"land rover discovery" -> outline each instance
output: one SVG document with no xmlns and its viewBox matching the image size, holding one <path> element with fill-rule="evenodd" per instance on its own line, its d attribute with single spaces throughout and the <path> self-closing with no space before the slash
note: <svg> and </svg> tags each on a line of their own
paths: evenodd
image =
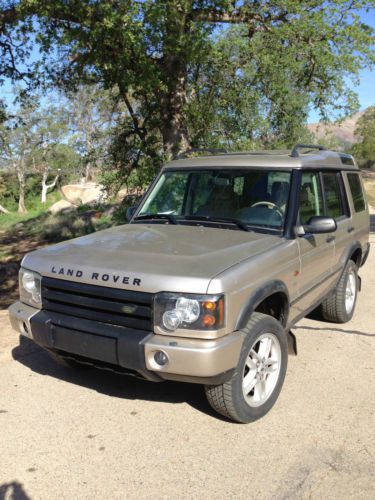
<svg viewBox="0 0 375 500">
<path fill-rule="evenodd" d="M 297 352 L 291 328 L 312 311 L 326 321 L 342 323 L 352 319 L 360 286 L 358 272 L 369 252 L 369 216 L 359 170 L 352 156 L 325 150 L 318 146 L 297 145 L 291 152 L 220 154 L 176 160 L 164 166 L 137 208 L 131 212 L 130 223 L 32 252 L 23 258 L 20 273 L 20 300 L 9 308 L 13 328 L 48 350 L 54 359 L 69 366 L 93 365 L 102 368 L 136 375 L 154 381 L 171 380 L 202 384 L 212 408 L 236 422 L 251 422 L 265 415 L 276 402 L 285 378 L 289 352 Z"/>
</svg>

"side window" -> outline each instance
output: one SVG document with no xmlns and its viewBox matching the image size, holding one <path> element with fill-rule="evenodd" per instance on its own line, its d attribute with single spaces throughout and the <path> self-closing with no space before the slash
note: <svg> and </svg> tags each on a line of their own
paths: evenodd
<svg viewBox="0 0 375 500">
<path fill-rule="evenodd" d="M 351 173 L 347 175 L 348 180 L 353 201 L 355 212 L 360 212 L 365 210 L 365 203 L 364 196 L 360 179 L 359 174 Z"/>
<path fill-rule="evenodd" d="M 339 185 L 340 179 L 337 173 L 323 173 L 323 179 L 324 191 L 326 202 L 326 216 L 332 217 L 336 219 L 342 216 L 347 215 L 341 193 L 340 184 Z"/>
<path fill-rule="evenodd" d="M 311 172 L 302 174 L 302 179 L 300 195 L 300 204 L 299 208 L 300 224 L 306 224 L 312 216 L 318 216 L 323 214 L 323 200 L 319 177 L 318 173 Z"/>
</svg>

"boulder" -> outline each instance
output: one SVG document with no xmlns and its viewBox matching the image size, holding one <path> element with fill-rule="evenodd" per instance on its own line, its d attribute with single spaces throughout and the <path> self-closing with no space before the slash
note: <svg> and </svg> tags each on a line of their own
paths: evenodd
<svg viewBox="0 0 375 500">
<path fill-rule="evenodd" d="M 129 192 L 128 188 L 124 188 L 119 190 L 116 196 L 116 200 L 120 202 L 127 196 L 128 196 Z"/>
<path fill-rule="evenodd" d="M 102 185 L 94 183 L 85 183 L 81 184 L 74 184 L 62 186 L 61 190 L 65 199 L 74 204 L 89 204 L 95 202 L 100 202 L 105 200 L 106 196 L 103 189 Z"/>
<path fill-rule="evenodd" d="M 68 211 L 72 210 L 76 208 L 73 204 L 67 201 L 62 199 L 50 206 L 49 211 L 53 214 L 55 214 L 64 211 Z"/>
</svg>

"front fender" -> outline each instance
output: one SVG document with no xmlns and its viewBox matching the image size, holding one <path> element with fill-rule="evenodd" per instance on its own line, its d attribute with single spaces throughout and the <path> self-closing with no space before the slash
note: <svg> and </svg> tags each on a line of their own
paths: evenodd
<svg viewBox="0 0 375 500">
<path fill-rule="evenodd" d="M 241 311 L 237 320 L 236 326 L 236 330 L 239 330 L 245 327 L 252 314 L 260 303 L 268 297 L 276 293 L 282 293 L 285 297 L 283 325 L 286 325 L 289 312 L 289 306 L 290 302 L 289 297 L 289 293 L 285 284 L 285 283 L 280 280 L 271 280 L 258 288 L 256 291 L 251 294 Z"/>
</svg>

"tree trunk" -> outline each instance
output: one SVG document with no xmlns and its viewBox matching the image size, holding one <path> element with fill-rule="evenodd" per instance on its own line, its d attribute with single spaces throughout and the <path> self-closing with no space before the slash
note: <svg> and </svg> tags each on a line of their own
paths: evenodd
<svg viewBox="0 0 375 500">
<path fill-rule="evenodd" d="M 92 181 L 91 164 L 91 163 L 89 160 L 86 164 L 85 171 L 85 181 L 86 183 Z"/>
<path fill-rule="evenodd" d="M 167 23 L 167 31 L 168 35 L 164 49 L 165 53 L 161 65 L 166 89 L 161 96 L 160 102 L 161 120 L 161 130 L 164 151 L 170 156 L 175 157 L 189 149 L 191 145 L 188 135 L 187 127 L 184 122 L 184 116 L 183 109 L 187 101 L 187 82 L 188 64 L 187 62 L 189 50 L 188 44 L 189 34 L 191 27 L 191 21 L 188 15 L 190 7 L 190 2 L 181 2 L 180 8 L 170 13 L 170 17 Z"/>
<path fill-rule="evenodd" d="M 165 153 L 174 157 L 189 149 L 191 145 L 188 135 L 187 129 L 184 123 L 183 107 L 185 106 L 187 99 L 187 70 L 186 63 L 174 54 L 169 54 L 166 58 L 165 70 L 170 83 L 169 88 L 161 98 L 161 132 L 163 140 L 163 146 Z"/>
<path fill-rule="evenodd" d="M 88 119 L 85 123 L 86 148 L 86 155 L 88 155 L 88 159 L 86 159 L 85 174 L 85 183 L 92 181 L 92 163 L 91 159 L 93 158 L 93 133 L 94 133 L 92 120 L 91 117 L 94 111 L 91 107 L 89 112 Z"/>
<path fill-rule="evenodd" d="M 24 179 L 20 181 L 19 182 L 19 193 L 18 212 L 20 214 L 26 214 L 27 212 L 27 210 L 25 204 L 25 181 Z"/>
<path fill-rule="evenodd" d="M 47 187 L 46 180 L 47 182 L 48 172 L 46 171 L 43 172 L 42 181 L 42 188 L 41 197 L 41 201 L 44 205 L 46 202 L 46 197 L 48 188 Z"/>
<path fill-rule="evenodd" d="M 42 186 L 41 201 L 44 205 L 46 202 L 46 198 L 48 190 L 54 188 L 58 180 L 59 176 L 59 174 L 56 175 L 54 181 L 47 185 L 48 171 L 44 171 L 43 173 L 42 182 Z"/>
<path fill-rule="evenodd" d="M 21 159 L 20 161 L 15 164 L 16 169 L 19 186 L 19 193 L 18 212 L 19 214 L 23 214 L 27 213 L 27 210 L 25 204 L 25 190 L 26 184 L 23 159 Z"/>
<path fill-rule="evenodd" d="M 162 124 L 161 128 L 161 132 L 163 140 L 163 146 L 165 153 L 174 157 L 175 157 L 189 149 L 191 146 L 189 139 L 187 130 L 184 124 L 183 117 L 183 107 L 186 101 L 186 85 L 185 76 L 177 82 L 176 88 L 172 89 L 168 94 L 162 97 L 161 102 L 161 120 Z"/>
<path fill-rule="evenodd" d="M 7 214 L 11 213 L 8 211 L 10 210 L 8 210 L 0 204 L 0 212 Z"/>
</svg>

